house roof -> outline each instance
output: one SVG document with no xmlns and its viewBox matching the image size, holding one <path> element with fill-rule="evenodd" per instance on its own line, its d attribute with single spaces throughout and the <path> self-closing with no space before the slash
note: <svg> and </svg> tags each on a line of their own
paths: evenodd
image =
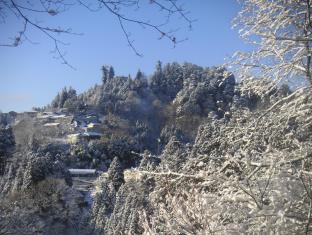
<svg viewBox="0 0 312 235">
<path fill-rule="evenodd" d="M 47 127 L 59 126 L 61 124 L 59 123 L 47 123 L 43 125 Z"/>
<path fill-rule="evenodd" d="M 81 135 L 83 136 L 90 137 L 94 136 L 95 137 L 100 137 L 103 135 L 101 133 L 95 132 L 85 132 Z"/>
<path fill-rule="evenodd" d="M 100 126 L 102 124 L 98 123 L 92 122 L 90 123 L 86 126 L 91 127 Z"/>
<path fill-rule="evenodd" d="M 74 137 L 78 137 L 82 134 L 78 133 L 74 133 L 76 134 L 70 134 L 66 136 L 70 138 Z"/>
<path fill-rule="evenodd" d="M 94 174 L 96 173 L 96 169 L 68 169 L 71 175 L 77 175 L 90 174 Z"/>
</svg>

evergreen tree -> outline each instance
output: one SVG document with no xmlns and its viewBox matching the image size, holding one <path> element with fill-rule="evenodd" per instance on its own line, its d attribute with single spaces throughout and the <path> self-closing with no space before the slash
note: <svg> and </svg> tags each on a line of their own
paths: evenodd
<svg viewBox="0 0 312 235">
<path fill-rule="evenodd" d="M 115 74 L 114 69 L 112 66 L 111 66 L 106 65 L 102 66 L 102 82 L 105 83 L 106 81 L 111 79 L 114 78 Z"/>
<path fill-rule="evenodd" d="M 123 170 L 120 163 L 119 159 L 116 157 L 115 157 L 110 165 L 110 167 L 108 171 L 108 180 L 111 181 L 116 191 L 117 191 L 124 182 L 124 177 Z"/>
<path fill-rule="evenodd" d="M 12 129 L 11 127 L 8 127 L 4 128 L 0 128 L 0 174 L 1 176 L 4 172 L 5 164 L 8 157 L 8 156 L 15 145 L 15 140 Z"/>
<path fill-rule="evenodd" d="M 157 61 L 156 68 L 156 73 L 162 73 L 162 62 L 161 61 Z"/>
<path fill-rule="evenodd" d="M 143 75 L 143 74 L 140 70 L 140 68 L 137 72 L 137 73 L 135 77 L 136 80 L 138 80 L 142 79 Z"/>
<path fill-rule="evenodd" d="M 58 93 L 54 99 L 51 104 L 52 108 L 58 108 L 60 101 L 60 93 Z"/>
<path fill-rule="evenodd" d="M 107 75 L 109 75 L 108 70 L 108 66 L 104 65 L 103 67 L 102 65 L 102 80 L 104 84 L 108 79 L 109 76 Z"/>
<path fill-rule="evenodd" d="M 67 94 L 68 92 L 68 99 L 72 99 L 77 97 L 77 95 L 76 90 L 71 87 L 69 87 Z"/>
<path fill-rule="evenodd" d="M 114 69 L 111 65 L 109 68 L 109 79 L 110 79 L 114 78 L 115 74 Z"/>
<path fill-rule="evenodd" d="M 60 98 L 58 108 L 63 108 L 65 102 L 68 98 L 68 94 L 66 86 L 64 89 L 63 87 L 62 93 L 61 91 Z"/>
<path fill-rule="evenodd" d="M 152 76 L 151 79 L 151 87 L 153 91 L 157 93 L 157 89 L 158 90 L 162 80 L 163 80 L 162 64 L 161 61 L 158 61 L 156 65 L 156 70 Z"/>
<path fill-rule="evenodd" d="M 71 87 L 68 88 L 64 87 L 61 92 L 60 91 L 51 103 L 51 107 L 55 109 L 63 108 L 67 108 L 73 110 L 74 110 L 80 107 L 80 103 L 79 103 L 77 94 L 76 90 Z"/>
</svg>

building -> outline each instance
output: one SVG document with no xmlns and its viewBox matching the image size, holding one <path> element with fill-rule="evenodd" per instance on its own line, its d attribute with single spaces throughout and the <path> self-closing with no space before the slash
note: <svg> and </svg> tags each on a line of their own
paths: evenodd
<svg viewBox="0 0 312 235">
<path fill-rule="evenodd" d="M 87 140 L 98 139 L 100 139 L 102 136 L 102 134 L 97 132 L 85 131 L 87 132 L 82 133 L 81 137 Z"/>
<path fill-rule="evenodd" d="M 75 133 L 77 134 L 71 134 L 67 135 L 67 142 L 71 144 L 74 144 L 78 143 L 81 139 L 81 134 L 79 133 Z"/>
<path fill-rule="evenodd" d="M 56 123 L 50 122 L 52 123 L 47 123 L 43 125 L 46 127 L 59 127 L 60 123 Z"/>
<path fill-rule="evenodd" d="M 87 127 L 90 128 L 95 128 L 100 126 L 102 124 L 98 123 L 96 123 L 92 122 L 88 124 Z"/>
<path fill-rule="evenodd" d="M 85 120 L 89 123 L 93 122 L 96 123 L 98 122 L 98 116 L 96 115 L 89 115 L 85 117 Z"/>
<path fill-rule="evenodd" d="M 73 176 L 95 176 L 97 172 L 96 173 L 96 169 L 68 169 L 72 177 Z"/>
<path fill-rule="evenodd" d="M 96 122 L 92 122 L 90 123 L 85 127 L 85 131 L 88 132 L 96 132 L 100 133 L 101 131 L 101 124 Z"/>
</svg>

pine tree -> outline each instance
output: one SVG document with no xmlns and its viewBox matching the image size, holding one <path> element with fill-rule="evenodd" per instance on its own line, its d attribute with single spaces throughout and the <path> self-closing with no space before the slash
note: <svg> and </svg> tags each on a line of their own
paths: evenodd
<svg viewBox="0 0 312 235">
<path fill-rule="evenodd" d="M 56 97 L 54 99 L 51 104 L 52 108 L 58 108 L 58 106 L 60 102 L 60 93 L 58 93 Z"/>
<path fill-rule="evenodd" d="M 68 94 L 66 86 L 65 89 L 64 87 L 60 94 L 60 98 L 58 108 L 63 108 L 65 102 L 68 98 Z"/>
<path fill-rule="evenodd" d="M 68 92 L 68 99 L 72 99 L 77 97 L 77 93 L 76 90 L 71 87 L 69 87 Z"/>
<path fill-rule="evenodd" d="M 8 127 L 4 128 L 0 128 L 0 174 L 1 176 L 4 172 L 4 170 L 6 162 L 7 159 L 15 145 L 15 140 L 12 129 L 11 127 Z"/>
<path fill-rule="evenodd" d="M 102 65 L 102 82 L 105 83 L 108 79 L 108 66 L 104 65 L 103 67 Z"/>
<path fill-rule="evenodd" d="M 115 74 L 114 69 L 111 65 L 109 68 L 109 77 L 107 78 L 111 79 L 114 78 Z"/>
<path fill-rule="evenodd" d="M 102 80 L 103 84 L 108 80 L 112 79 L 112 77 L 113 79 L 115 75 L 114 68 L 112 66 L 104 65 L 102 67 Z"/>
<path fill-rule="evenodd" d="M 136 80 L 138 80 L 142 79 L 143 75 L 143 74 L 140 70 L 140 68 L 137 72 L 137 73 L 135 77 Z"/>
<path fill-rule="evenodd" d="M 110 165 L 110 167 L 108 171 L 108 180 L 111 181 L 114 186 L 115 190 L 117 191 L 124 182 L 124 177 L 123 170 L 120 163 L 119 159 L 116 157 L 115 157 Z"/>
<path fill-rule="evenodd" d="M 156 65 L 156 71 L 154 73 L 151 78 L 151 87 L 154 92 L 158 93 L 158 90 L 162 82 L 163 78 L 162 64 L 161 61 L 158 61 Z"/>
</svg>

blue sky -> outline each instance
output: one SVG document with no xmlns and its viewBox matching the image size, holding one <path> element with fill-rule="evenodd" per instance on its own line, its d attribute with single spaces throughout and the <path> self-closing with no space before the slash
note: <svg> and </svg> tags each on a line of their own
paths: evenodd
<svg viewBox="0 0 312 235">
<path fill-rule="evenodd" d="M 60 60 L 53 59 L 51 52 L 54 44 L 36 30 L 29 30 L 28 35 L 32 41 L 40 43 L 34 45 L 27 42 L 16 48 L 0 47 L 0 111 L 7 112 L 13 110 L 18 112 L 28 110 L 35 106 L 43 106 L 49 103 L 57 93 L 65 86 L 72 86 L 80 93 L 97 83 L 101 83 L 101 65 L 108 64 L 113 66 L 117 75 L 134 75 L 139 68 L 148 75 L 152 73 L 158 59 L 164 63 L 171 62 L 189 62 L 203 66 L 209 66 L 222 64 L 225 57 L 232 55 L 236 50 L 246 50 L 247 47 L 239 37 L 237 31 L 231 29 L 231 21 L 240 8 L 236 0 L 194 0 L 185 2 L 184 7 L 190 11 L 189 17 L 198 20 L 193 25 L 193 31 L 188 31 L 186 23 L 182 20 L 173 18 L 170 24 L 172 28 L 179 27 L 180 29 L 177 33 L 177 38 L 189 37 L 187 41 L 179 44 L 174 48 L 168 40 L 158 40 L 159 35 L 148 29 L 143 29 L 136 25 L 126 25 L 136 47 L 144 56 L 140 57 L 136 56 L 128 45 L 116 18 L 106 11 L 95 13 L 89 12 L 82 8 L 77 6 L 60 15 L 43 19 L 47 24 L 61 25 L 72 28 L 76 32 L 84 34 L 80 36 L 62 36 L 62 40 L 71 44 L 62 48 L 66 53 L 66 58 L 77 70 L 73 70 L 62 64 Z M 0 24 L 1 43 L 14 34 L 21 27 L 9 17 L 6 24 Z M 150 6 L 143 6 L 140 12 L 127 12 L 135 16 L 149 16 L 153 20 L 157 21 L 164 19 Z"/>
</svg>

